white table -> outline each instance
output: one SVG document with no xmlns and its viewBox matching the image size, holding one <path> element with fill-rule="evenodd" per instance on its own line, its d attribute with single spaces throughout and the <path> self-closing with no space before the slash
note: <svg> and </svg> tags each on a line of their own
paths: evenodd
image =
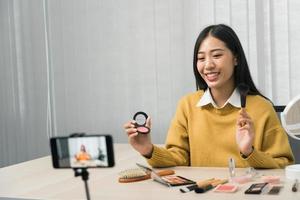
<svg viewBox="0 0 300 200">
<path fill-rule="evenodd" d="M 203 194 L 197 194 L 193 192 L 185 193 L 181 193 L 178 187 L 169 188 L 151 180 L 132 183 L 118 183 L 118 172 L 130 168 L 135 168 L 135 162 L 146 164 L 145 160 L 127 144 L 115 144 L 114 148 L 115 152 L 116 164 L 114 168 L 89 169 L 90 175 L 88 183 L 90 189 L 91 199 L 104 200 L 108 200 L 112 199 L 117 200 L 121 199 L 136 200 L 141 199 L 145 200 L 150 199 L 173 199 L 171 200 L 182 199 L 226 199 L 230 200 L 239 199 L 285 199 L 287 200 L 300 199 L 300 192 L 295 193 L 291 192 L 292 182 L 285 180 L 284 174 L 284 170 L 260 170 L 260 172 L 266 175 L 281 175 L 284 186 L 279 195 L 245 195 L 244 192 L 253 182 L 262 182 L 259 180 L 241 185 L 239 190 L 235 194 L 215 193 L 212 190 Z M 22 198 L 35 199 L 85 199 L 85 193 L 84 184 L 80 177 L 75 178 L 73 170 L 69 169 L 53 169 L 50 156 L 6 167 L 0 169 L 0 197 Z M 196 181 L 209 178 L 227 178 L 229 174 L 227 168 L 213 168 L 191 167 L 174 167 L 176 174 Z M 237 169 L 239 174 L 246 170 L 244 169 Z"/>
</svg>

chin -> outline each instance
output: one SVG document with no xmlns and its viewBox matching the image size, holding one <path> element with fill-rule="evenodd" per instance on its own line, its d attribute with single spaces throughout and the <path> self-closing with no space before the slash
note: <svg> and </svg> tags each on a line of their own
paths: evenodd
<svg viewBox="0 0 300 200">
<path fill-rule="evenodd" d="M 220 87 L 220 83 L 219 85 L 216 81 L 216 83 L 213 83 L 209 82 L 211 83 L 207 83 L 208 87 L 212 89 L 219 88 Z"/>
</svg>

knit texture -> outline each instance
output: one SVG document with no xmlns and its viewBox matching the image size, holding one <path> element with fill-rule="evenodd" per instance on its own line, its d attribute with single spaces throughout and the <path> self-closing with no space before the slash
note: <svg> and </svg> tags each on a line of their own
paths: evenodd
<svg viewBox="0 0 300 200">
<path fill-rule="evenodd" d="M 243 158 L 240 153 L 236 140 L 237 117 L 240 109 L 228 104 L 224 107 L 219 109 L 214 107 L 210 104 L 202 107 L 196 107 L 197 102 L 199 101 L 204 92 L 198 91 L 184 97 L 180 100 L 174 117 L 171 123 L 168 133 L 165 147 L 154 146 L 152 157 L 147 159 L 148 163 L 154 167 L 187 166 L 216 167 L 228 167 L 228 160 L 230 157 L 234 159 L 237 167 L 274 168 L 281 168 L 294 163 L 294 158 L 286 133 L 282 127 L 271 102 L 258 95 L 248 95 L 247 100 L 246 111 L 252 119 L 254 123 L 255 137 L 253 146 L 254 150 L 247 158 Z"/>
</svg>

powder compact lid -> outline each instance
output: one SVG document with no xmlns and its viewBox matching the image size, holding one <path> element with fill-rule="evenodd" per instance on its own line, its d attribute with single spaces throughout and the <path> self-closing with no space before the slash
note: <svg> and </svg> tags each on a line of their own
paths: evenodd
<svg viewBox="0 0 300 200">
<path fill-rule="evenodd" d="M 146 123 L 148 116 L 145 112 L 140 111 L 136 113 L 133 118 L 136 122 L 135 125 L 137 129 L 137 132 L 144 134 L 146 134 L 150 132 L 150 129 L 144 125 L 146 125 Z"/>
<path fill-rule="evenodd" d="M 148 115 L 144 112 L 140 111 L 138 112 L 134 115 L 133 119 L 136 121 L 137 125 L 142 126 L 146 125 L 146 121 L 148 117 Z"/>
</svg>

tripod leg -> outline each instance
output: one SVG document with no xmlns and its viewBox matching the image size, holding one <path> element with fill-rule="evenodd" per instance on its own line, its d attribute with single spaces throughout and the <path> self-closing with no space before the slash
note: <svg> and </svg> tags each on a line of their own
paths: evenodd
<svg viewBox="0 0 300 200">
<path fill-rule="evenodd" d="M 87 200 L 90 200 L 90 196 L 89 191 L 88 184 L 87 180 L 84 181 L 85 187 L 86 192 Z"/>
<path fill-rule="evenodd" d="M 75 177 L 80 176 L 81 176 L 83 181 L 84 181 L 86 194 L 87 200 L 90 200 L 90 195 L 88 185 L 88 181 L 87 183 L 89 175 L 89 174 L 86 168 L 80 168 L 78 169 L 74 168 L 75 176 Z"/>
</svg>

